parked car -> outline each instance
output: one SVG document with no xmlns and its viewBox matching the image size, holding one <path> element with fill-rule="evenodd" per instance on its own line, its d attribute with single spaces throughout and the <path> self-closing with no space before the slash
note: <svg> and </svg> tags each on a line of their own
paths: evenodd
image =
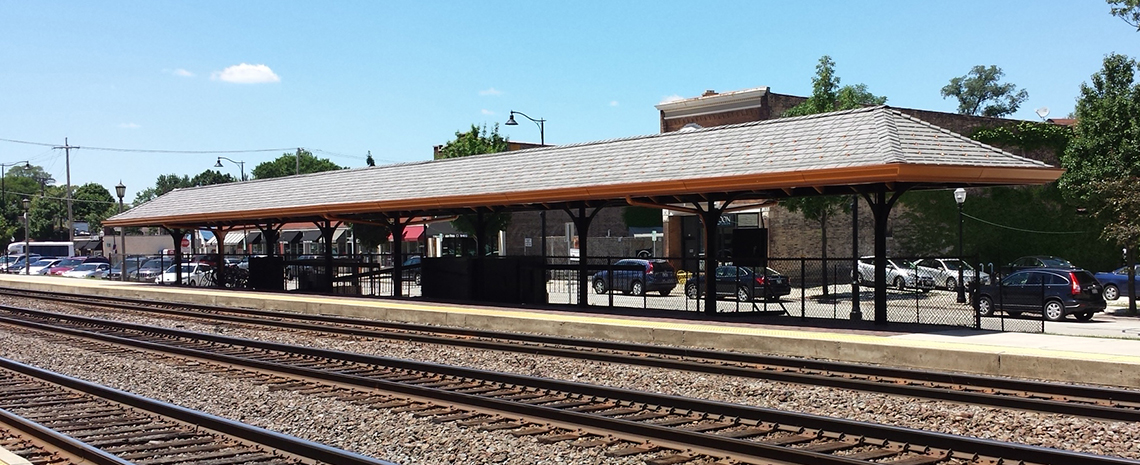
<svg viewBox="0 0 1140 465">
<path fill-rule="evenodd" d="M 414 255 L 405 260 L 402 265 L 403 269 L 401 274 L 402 278 L 405 282 L 411 281 L 418 285 L 420 285 L 422 281 L 422 270 L 421 272 L 422 257 L 418 255 Z"/>
<path fill-rule="evenodd" d="M 734 266 L 718 266 L 715 270 L 715 283 L 717 297 L 728 296 L 734 296 L 741 301 L 750 301 L 757 296 L 762 296 L 766 299 L 774 299 L 791 293 L 790 279 L 775 270 L 767 267 L 765 271 L 755 272 L 750 268 Z M 704 274 L 699 274 L 687 281 L 685 289 L 686 296 L 691 299 L 699 298 L 704 292 Z"/>
<path fill-rule="evenodd" d="M 918 261 L 917 266 L 920 273 L 928 274 L 933 277 L 935 287 L 953 290 L 957 289 L 959 274 L 959 264 L 963 265 L 962 272 L 962 279 L 967 286 L 979 281 L 981 285 L 987 285 L 991 283 L 989 274 L 975 270 L 969 263 L 961 262 L 957 259 L 947 258 L 929 258 Z"/>
<path fill-rule="evenodd" d="M 1007 267 L 1010 272 L 1019 271 L 1024 269 L 1048 267 L 1051 268 L 1068 268 L 1070 269 L 1077 268 L 1068 261 L 1062 258 L 1051 256 L 1040 255 L 1038 256 L 1028 256 L 1019 258 L 1010 263 Z"/>
<path fill-rule="evenodd" d="M 73 257 L 64 258 L 56 265 L 48 269 L 46 274 L 51 275 L 60 275 L 80 265 L 87 263 L 109 263 L 108 259 L 104 257 L 96 257 L 79 256 Z"/>
<path fill-rule="evenodd" d="M 152 258 L 145 262 L 133 273 L 128 275 L 128 279 L 144 282 L 154 282 L 157 277 L 167 268 L 172 265 L 172 259 L 168 257 Z"/>
<path fill-rule="evenodd" d="M 109 263 L 97 262 L 81 264 L 61 274 L 65 277 L 84 278 L 105 278 L 111 269 Z"/>
<path fill-rule="evenodd" d="M 1081 321 L 1090 320 L 1096 312 L 1103 312 L 1107 305 L 1103 295 L 1103 289 L 1091 273 L 1081 269 L 1061 268 L 1035 268 L 1015 272 L 1002 279 L 999 285 L 986 285 L 979 288 L 976 295 L 978 311 L 982 316 L 992 316 L 998 309 L 1014 316 L 1024 313 L 1043 313 L 1045 318 L 1050 321 L 1060 321 L 1071 314 Z"/>
<path fill-rule="evenodd" d="M 47 270 L 57 265 L 62 260 L 58 258 L 42 258 L 34 262 L 27 268 L 27 273 L 25 273 L 25 269 L 19 269 L 18 274 L 42 275 L 46 274 Z"/>
<path fill-rule="evenodd" d="M 927 291 L 936 287 L 932 274 L 919 270 L 914 263 L 906 260 L 888 258 L 885 271 L 886 283 L 900 289 L 917 289 Z M 874 256 L 864 256 L 858 260 L 858 277 L 861 283 L 874 284 Z"/>
<path fill-rule="evenodd" d="M 192 287 L 205 286 L 211 285 L 213 281 L 211 275 L 212 268 L 208 265 L 201 263 L 186 263 L 179 265 L 170 265 L 162 274 L 155 278 L 155 282 L 159 284 L 172 284 L 177 282 L 177 277 L 178 267 L 181 266 L 181 283 Z"/>
<path fill-rule="evenodd" d="M 657 292 L 662 296 L 668 296 L 678 283 L 675 270 L 671 264 L 664 260 L 630 259 L 622 259 L 614 263 L 614 267 L 626 267 L 630 269 L 614 269 L 611 277 L 610 270 L 600 271 L 594 274 L 591 279 L 594 291 L 599 294 L 603 294 L 612 289 L 620 291 L 626 294 L 641 295 L 648 291 Z"/>
<path fill-rule="evenodd" d="M 26 258 L 24 255 L 14 255 L 9 257 L 15 257 L 9 259 L 9 263 L 5 271 L 9 273 L 19 273 L 24 269 L 26 264 L 30 263 L 34 263 L 42 258 L 39 254 L 32 254 Z"/>
<path fill-rule="evenodd" d="M 1095 273 L 1094 277 L 1103 287 L 1103 295 L 1106 300 L 1116 300 L 1122 296 L 1128 297 L 1128 267 L 1124 266 L 1110 272 Z M 1140 289 L 1140 265 L 1135 265 L 1134 280 Z"/>
</svg>

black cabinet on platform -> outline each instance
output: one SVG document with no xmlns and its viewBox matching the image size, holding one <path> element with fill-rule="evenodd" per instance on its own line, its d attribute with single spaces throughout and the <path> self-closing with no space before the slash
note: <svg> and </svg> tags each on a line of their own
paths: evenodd
<svg viewBox="0 0 1140 465">
<path fill-rule="evenodd" d="M 516 304 L 547 304 L 547 295 L 544 276 L 545 272 L 543 259 L 539 257 L 485 257 L 481 259 L 471 258 L 427 258 L 422 261 L 422 292 L 424 297 L 429 299 L 474 301 Z"/>
</svg>

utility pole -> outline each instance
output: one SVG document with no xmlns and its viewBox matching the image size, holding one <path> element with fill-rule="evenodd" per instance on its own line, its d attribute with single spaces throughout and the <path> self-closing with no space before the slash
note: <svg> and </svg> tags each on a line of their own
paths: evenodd
<svg viewBox="0 0 1140 465">
<path fill-rule="evenodd" d="M 299 175 L 300 173 L 300 163 L 302 151 L 302 148 L 297 148 L 296 155 L 296 169 L 295 174 Z"/>
<path fill-rule="evenodd" d="M 65 146 L 52 147 L 55 149 L 64 149 L 66 156 L 65 160 L 66 170 L 66 197 L 68 217 L 68 236 L 70 241 L 74 242 L 74 226 L 72 200 L 72 192 L 70 178 L 70 149 L 78 149 L 81 147 L 75 146 L 70 146 L 66 137 L 65 138 Z"/>
</svg>

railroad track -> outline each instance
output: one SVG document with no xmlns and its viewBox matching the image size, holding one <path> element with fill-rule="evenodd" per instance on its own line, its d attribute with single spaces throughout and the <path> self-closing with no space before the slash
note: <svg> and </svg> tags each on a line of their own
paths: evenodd
<svg viewBox="0 0 1140 465">
<path fill-rule="evenodd" d="M 776 410 L 472 369 L 249 340 L 31 310 L 9 310 L 9 316 L 0 317 L 2 323 L 180 357 L 190 357 L 215 364 L 221 372 L 237 367 L 263 371 L 286 378 L 283 388 L 325 394 L 334 389 L 380 390 L 384 397 L 360 401 L 485 430 L 508 430 L 517 435 L 535 435 L 543 442 L 573 441 L 575 445 L 607 448 L 608 455 L 646 455 L 646 464 L 663 465 L 699 460 L 709 463 L 864 464 L 873 463 L 920 464 L 1015 463 L 1090 465 L 1136 463 L 1129 460 Z"/>
<path fill-rule="evenodd" d="M 388 463 L 314 443 L 101 386 L 6 359 L 0 357 L 0 420 L 6 439 L 2 442 L 7 449 L 31 463 L 58 465 L 68 464 L 123 465 L 138 463 L 149 464 L 179 464 L 282 465 L 327 464 L 383 465 Z"/>
<path fill-rule="evenodd" d="M 897 368 L 862 365 L 848 363 L 615 342 L 374 321 L 322 315 L 304 315 L 248 309 L 195 305 L 158 305 L 151 301 L 86 297 L 71 294 L 0 290 L 0 294 L 103 306 L 125 310 L 153 312 L 172 316 L 336 334 L 466 347 L 671 369 L 914 397 L 927 399 L 1119 421 L 1140 421 L 1140 391 Z"/>
</svg>

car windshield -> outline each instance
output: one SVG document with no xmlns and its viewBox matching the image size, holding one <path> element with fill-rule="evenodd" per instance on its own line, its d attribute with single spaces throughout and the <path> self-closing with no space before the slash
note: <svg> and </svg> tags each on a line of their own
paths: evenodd
<svg viewBox="0 0 1140 465">
<path fill-rule="evenodd" d="M 98 269 L 98 264 L 90 263 L 92 264 L 82 264 L 75 267 L 72 271 L 92 271 Z"/>
<path fill-rule="evenodd" d="M 51 265 L 55 260 L 40 260 L 35 262 L 34 262 L 30 265 L 33 266 L 37 266 L 39 267 Z"/>
<path fill-rule="evenodd" d="M 1039 259 L 1045 266 L 1049 267 L 1072 268 L 1072 264 L 1066 260 L 1061 258 L 1053 257 L 1043 257 Z"/>
<path fill-rule="evenodd" d="M 64 259 L 56 266 L 65 267 L 71 267 L 76 266 L 82 263 L 82 259 Z"/>
<path fill-rule="evenodd" d="M 192 273 L 194 270 L 194 264 L 182 264 L 181 266 L 183 275 L 184 274 Z M 165 272 L 168 273 L 176 273 L 177 271 L 178 265 L 170 265 Z"/>
<path fill-rule="evenodd" d="M 968 263 L 959 262 L 958 260 L 944 260 L 943 262 L 948 270 L 959 270 L 959 263 L 963 263 L 964 267 L 962 268 L 965 270 L 973 270 L 972 266 Z"/>
</svg>

